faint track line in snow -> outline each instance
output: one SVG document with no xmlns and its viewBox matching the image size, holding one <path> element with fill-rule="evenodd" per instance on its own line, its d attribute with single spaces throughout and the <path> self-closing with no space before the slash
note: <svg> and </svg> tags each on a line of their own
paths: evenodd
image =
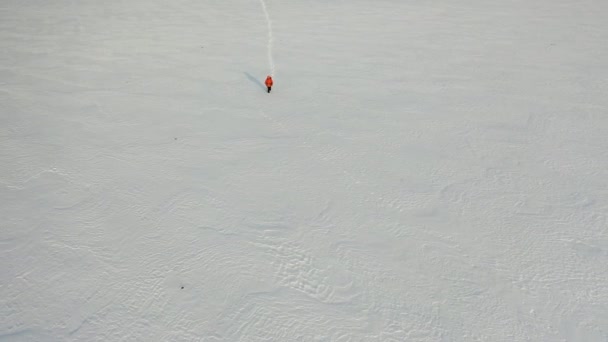
<svg viewBox="0 0 608 342">
<path fill-rule="evenodd" d="M 340 148 L 328 147 L 319 149 L 315 147 L 315 145 L 310 135 L 304 135 L 299 138 L 304 146 L 308 148 L 316 155 L 318 159 L 328 165 L 336 167 L 341 171 L 346 178 L 349 188 L 355 187 L 361 184 L 362 182 L 358 176 L 347 170 L 349 169 L 336 162 L 336 159 L 341 158 L 346 154 L 339 149 Z M 282 133 L 289 133 L 295 136 L 298 136 L 297 131 L 290 127 L 290 123 L 285 123 L 281 120 L 275 118 L 260 108 L 259 111 L 260 116 L 271 123 L 274 129 Z"/>
<path fill-rule="evenodd" d="M 266 113 L 266 112 L 259 108 L 259 112 L 261 116 L 272 124 L 273 128 L 280 132 L 284 133 L 286 132 L 290 132 L 290 129 L 286 126 L 280 121 L 267 114 Z"/>
<path fill-rule="evenodd" d="M 268 41 L 267 45 L 268 59 L 270 71 L 270 75 L 274 76 L 275 70 L 275 68 L 272 53 L 273 36 L 272 23 L 266 4 L 265 0 L 260 0 L 261 5 L 264 12 L 267 24 L 268 34 Z"/>
</svg>

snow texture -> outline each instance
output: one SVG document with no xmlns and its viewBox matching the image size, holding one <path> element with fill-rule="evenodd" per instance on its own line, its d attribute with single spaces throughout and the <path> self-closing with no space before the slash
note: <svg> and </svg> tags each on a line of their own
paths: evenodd
<svg viewBox="0 0 608 342">
<path fill-rule="evenodd" d="M 608 341 L 608 39 L 608 2 L 595 0 L 425 1 L 300 0 L 46 1 L 3 0 L 0 13 L 0 341 Z M 278 72 L 272 94 L 266 94 L 262 81 L 275 67 Z"/>
<path fill-rule="evenodd" d="M 268 30 L 268 59 L 270 71 L 270 75 L 274 76 L 275 72 L 275 67 L 273 58 L 272 53 L 273 35 L 272 28 L 272 22 L 269 15 L 266 4 L 264 0 L 260 0 L 264 14 L 266 19 Z"/>
</svg>

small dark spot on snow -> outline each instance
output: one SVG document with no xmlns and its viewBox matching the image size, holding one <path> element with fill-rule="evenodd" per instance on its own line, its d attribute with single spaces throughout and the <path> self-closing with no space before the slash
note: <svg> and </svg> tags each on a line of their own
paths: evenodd
<svg viewBox="0 0 608 342">
<path fill-rule="evenodd" d="M 181 286 L 181 289 L 184 289 L 184 286 Z"/>
</svg>

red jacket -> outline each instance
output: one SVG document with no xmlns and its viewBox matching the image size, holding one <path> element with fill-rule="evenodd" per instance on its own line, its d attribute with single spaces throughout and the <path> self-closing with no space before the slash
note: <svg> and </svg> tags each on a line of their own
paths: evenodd
<svg viewBox="0 0 608 342">
<path fill-rule="evenodd" d="M 273 84 L 273 80 L 271 76 L 268 76 L 265 81 L 265 85 L 268 87 L 271 87 Z"/>
</svg>

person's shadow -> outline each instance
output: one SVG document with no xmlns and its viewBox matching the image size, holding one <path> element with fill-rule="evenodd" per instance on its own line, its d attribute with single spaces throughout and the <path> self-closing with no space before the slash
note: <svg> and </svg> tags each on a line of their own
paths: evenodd
<svg viewBox="0 0 608 342">
<path fill-rule="evenodd" d="M 265 86 L 256 78 L 247 72 L 244 72 L 245 76 L 252 82 L 259 86 L 262 90 L 266 91 L 267 90 Z"/>
</svg>

